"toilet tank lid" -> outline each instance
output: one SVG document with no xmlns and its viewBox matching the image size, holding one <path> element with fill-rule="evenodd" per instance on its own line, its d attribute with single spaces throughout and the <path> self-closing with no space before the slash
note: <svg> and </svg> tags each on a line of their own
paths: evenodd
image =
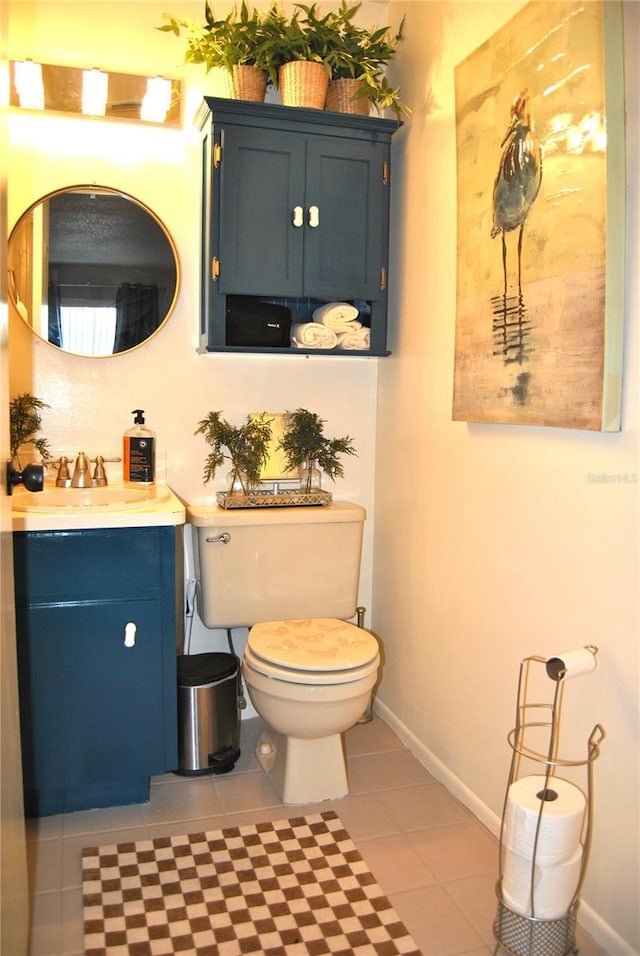
<svg viewBox="0 0 640 956">
<path fill-rule="evenodd" d="M 370 632 L 345 621 L 334 618 L 314 618 L 301 620 L 260 622 L 251 628 L 248 638 L 248 644 L 254 654 L 266 661 L 294 670 L 299 669 L 309 671 L 336 671 L 359 667 L 374 659 L 379 650 L 377 641 Z"/>
<path fill-rule="evenodd" d="M 364 522 L 366 518 L 366 511 L 361 505 L 345 501 L 333 501 L 330 505 L 292 507 L 224 509 L 216 504 L 187 506 L 187 517 L 190 524 L 199 527 L 231 527 L 269 525 Z"/>
</svg>

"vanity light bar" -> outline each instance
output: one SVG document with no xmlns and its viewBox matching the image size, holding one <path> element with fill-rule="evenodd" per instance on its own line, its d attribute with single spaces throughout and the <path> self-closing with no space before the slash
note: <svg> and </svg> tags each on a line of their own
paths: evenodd
<svg viewBox="0 0 640 956">
<path fill-rule="evenodd" d="M 97 69 L 83 70 L 82 89 L 82 111 L 84 115 L 104 116 L 106 111 L 108 92 L 108 75 Z"/>
<path fill-rule="evenodd" d="M 165 78 L 111 72 L 98 69 L 86 69 L 26 61 L 10 61 L 11 73 L 10 105 L 24 109 L 74 113 L 92 116 L 133 120 L 172 126 L 181 125 L 181 85 L 179 81 Z"/>
<path fill-rule="evenodd" d="M 19 97 L 20 107 L 28 109 L 44 109 L 44 88 L 41 65 L 30 60 L 20 62 L 15 62 L 14 67 L 15 71 L 14 78 L 15 87 Z"/>
<path fill-rule="evenodd" d="M 140 118 L 145 121 L 158 122 L 160 123 L 164 121 L 171 105 L 172 83 L 170 80 L 158 77 L 147 79 L 147 92 L 143 98 L 140 113 Z"/>
</svg>

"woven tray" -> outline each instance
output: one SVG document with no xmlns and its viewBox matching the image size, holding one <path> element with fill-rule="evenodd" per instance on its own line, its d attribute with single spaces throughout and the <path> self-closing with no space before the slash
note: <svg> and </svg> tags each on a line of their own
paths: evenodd
<svg viewBox="0 0 640 956">
<path fill-rule="evenodd" d="M 269 491 L 258 491 L 245 495 L 231 495 L 226 492 L 217 492 L 217 502 L 223 508 L 227 509 L 281 507 L 304 506 L 320 506 L 330 504 L 332 500 L 332 494 L 324 491 L 316 491 L 307 493 L 297 490 L 281 491 L 275 494 Z"/>
</svg>

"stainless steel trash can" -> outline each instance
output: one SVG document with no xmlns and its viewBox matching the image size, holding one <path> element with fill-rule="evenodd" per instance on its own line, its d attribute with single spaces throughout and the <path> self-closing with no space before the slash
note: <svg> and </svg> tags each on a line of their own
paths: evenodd
<svg viewBox="0 0 640 956">
<path fill-rule="evenodd" d="M 230 771 L 239 757 L 240 715 L 239 699 L 240 685 L 239 662 L 235 655 L 228 653 L 206 653 L 179 656 L 177 662 L 178 684 L 178 767 L 175 772 L 181 775 L 220 774 Z"/>
</svg>

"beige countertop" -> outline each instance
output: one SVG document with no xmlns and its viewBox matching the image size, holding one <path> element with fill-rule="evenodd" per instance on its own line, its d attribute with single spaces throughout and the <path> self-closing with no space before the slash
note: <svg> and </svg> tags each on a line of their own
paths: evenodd
<svg viewBox="0 0 640 956">
<path fill-rule="evenodd" d="M 23 489 L 15 489 L 12 498 L 12 531 L 46 531 L 165 526 L 176 526 L 185 524 L 186 513 L 184 504 L 168 485 L 160 483 L 148 489 L 148 495 L 140 489 L 135 491 L 145 496 L 138 500 L 127 500 L 133 498 L 121 484 L 109 484 L 106 489 L 87 489 L 87 494 L 83 495 L 84 489 L 56 489 L 54 484 L 46 482 L 42 493 L 28 492 Z M 109 492 L 103 496 L 110 500 L 103 502 L 100 496 L 101 491 Z M 77 492 L 78 504 L 68 492 Z M 63 503 L 57 506 L 58 494 Z M 88 500 L 92 503 L 81 503 Z"/>
</svg>

